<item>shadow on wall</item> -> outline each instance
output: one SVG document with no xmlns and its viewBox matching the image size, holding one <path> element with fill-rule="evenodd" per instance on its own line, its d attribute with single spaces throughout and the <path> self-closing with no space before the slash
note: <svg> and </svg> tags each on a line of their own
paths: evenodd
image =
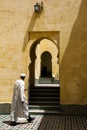
<svg viewBox="0 0 87 130">
<path fill-rule="evenodd" d="M 36 20 L 40 17 L 41 13 L 38 14 L 38 13 L 33 12 L 31 19 L 29 19 L 30 21 L 29 25 L 25 34 L 24 38 L 24 42 L 22 51 L 24 52 L 26 49 L 28 43 L 30 39 L 29 38 L 29 32 L 33 30 Z"/>
<path fill-rule="evenodd" d="M 36 13 L 35 15 L 34 11 L 30 21 L 28 28 L 24 37 L 24 42 L 22 51 L 24 52 L 26 49 L 29 39 L 29 33 L 27 32 L 32 31 L 33 28 L 37 17 L 36 18 Z"/>
<path fill-rule="evenodd" d="M 34 85 L 35 80 L 34 82 L 35 78 L 35 61 L 36 57 L 35 50 L 37 46 L 37 43 L 36 43 L 31 47 L 30 52 L 30 54 L 31 62 L 29 66 L 29 73 L 30 71 L 29 76 L 30 77 L 29 80 L 30 86 Z"/>
<path fill-rule="evenodd" d="M 78 15 L 72 29 L 68 44 L 63 56 L 61 63 L 61 78 L 62 78 L 61 80 L 66 91 L 67 86 L 71 87 L 70 86 L 71 85 L 67 85 L 71 82 L 74 83 L 75 87 L 73 91 L 74 92 L 71 92 L 72 94 L 77 91 L 78 94 L 80 91 L 81 96 L 83 95 L 87 96 L 86 94 L 87 92 L 87 15 L 86 17 L 87 13 L 87 0 L 82 0 L 82 2 L 81 2 Z M 65 96 L 66 98 L 66 95 L 64 96 L 65 92 L 63 94 L 64 98 Z M 71 91 L 73 90 L 70 88 L 72 90 L 68 90 Z M 69 98 L 68 96 L 67 99 Z"/>
</svg>

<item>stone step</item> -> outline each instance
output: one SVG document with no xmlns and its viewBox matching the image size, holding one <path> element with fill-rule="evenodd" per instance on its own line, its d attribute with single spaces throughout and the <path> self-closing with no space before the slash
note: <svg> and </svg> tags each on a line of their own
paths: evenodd
<svg viewBox="0 0 87 130">
<path fill-rule="evenodd" d="M 41 102 L 46 101 L 59 101 L 60 99 L 60 97 L 45 97 L 41 96 L 43 97 L 30 97 L 30 101 L 43 101 Z"/>
<path fill-rule="evenodd" d="M 41 96 L 45 97 L 43 96 L 54 97 L 60 97 L 60 95 L 56 92 L 51 93 L 50 91 L 50 93 L 46 92 L 47 93 L 43 92 L 45 93 L 39 92 L 41 93 L 36 92 L 32 92 L 30 95 L 30 97 L 43 97 Z"/>
<path fill-rule="evenodd" d="M 29 104 L 32 105 L 57 105 L 57 106 L 61 103 L 58 101 L 32 101 L 30 100 Z"/>
<path fill-rule="evenodd" d="M 59 114 L 60 112 L 60 88 L 59 86 L 55 86 L 51 87 L 51 85 L 49 86 L 41 86 L 33 87 L 30 89 L 29 104 L 29 109 L 31 114 L 50 114 L 48 115 L 53 114 Z"/>
<path fill-rule="evenodd" d="M 49 105 L 51 106 L 45 105 L 29 105 L 29 109 L 32 110 L 36 110 L 34 109 L 39 110 L 60 110 L 60 106 L 58 105 L 59 106 L 55 106 Z"/>
<path fill-rule="evenodd" d="M 59 93 L 60 91 L 60 89 L 56 89 L 44 88 L 31 88 L 30 90 L 31 94 L 32 92 L 35 93 L 41 93 L 39 92 L 45 93 L 49 93 L 47 92 L 52 93 Z"/>
<path fill-rule="evenodd" d="M 31 87 L 34 88 L 43 88 L 41 89 L 45 88 L 49 89 L 60 88 L 60 85 L 56 85 L 52 86 L 54 85 L 47 85 L 43 84 L 39 85 L 41 84 L 33 86 Z"/>
<path fill-rule="evenodd" d="M 42 84 L 59 84 L 60 83 L 59 80 L 55 79 L 52 77 L 40 77 L 39 79 L 39 83 Z"/>
<path fill-rule="evenodd" d="M 52 110 L 54 111 L 50 110 L 29 110 L 29 114 L 32 115 L 61 115 L 61 111 L 56 111 Z"/>
<path fill-rule="evenodd" d="M 53 88 L 47 87 L 48 88 L 44 87 L 34 87 L 29 90 L 34 91 L 40 91 L 45 92 L 43 91 L 50 92 L 60 92 L 60 88 L 58 87 L 55 88 L 51 87 Z"/>
<path fill-rule="evenodd" d="M 60 84 L 59 83 L 55 84 L 45 84 L 47 83 L 42 84 L 38 83 L 40 84 L 35 84 L 35 87 L 52 87 L 50 88 L 55 87 L 60 87 Z"/>
</svg>

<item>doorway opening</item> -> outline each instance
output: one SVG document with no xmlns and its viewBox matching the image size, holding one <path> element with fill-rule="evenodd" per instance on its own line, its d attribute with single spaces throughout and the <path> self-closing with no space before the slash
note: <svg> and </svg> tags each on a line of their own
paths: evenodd
<svg viewBox="0 0 87 130">
<path fill-rule="evenodd" d="M 41 39 L 37 39 L 32 45 L 30 49 L 30 56 L 31 62 L 29 66 L 29 83 L 35 85 L 33 84 L 37 84 L 41 83 L 44 84 L 46 83 L 51 84 L 49 83 L 54 84 L 60 83 L 59 82 L 59 61 L 58 63 L 59 57 L 59 53 L 57 45 L 51 40 L 46 38 L 39 38 Z"/>
<path fill-rule="evenodd" d="M 52 77 L 52 62 L 51 61 L 52 57 L 50 53 L 46 51 L 42 53 L 41 58 L 41 77 Z"/>
</svg>

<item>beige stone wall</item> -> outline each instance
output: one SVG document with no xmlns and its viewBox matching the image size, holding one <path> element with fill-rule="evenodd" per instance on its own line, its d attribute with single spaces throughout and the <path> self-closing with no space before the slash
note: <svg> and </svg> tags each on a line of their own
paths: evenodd
<svg viewBox="0 0 87 130">
<path fill-rule="evenodd" d="M 26 73 L 28 77 L 28 67 L 30 60 L 29 55 L 29 51 L 30 45 L 34 42 L 31 42 L 37 39 L 29 39 L 29 37 L 28 32 L 49 31 L 56 31 L 60 32 L 60 35 L 58 45 L 60 60 L 59 62 L 60 66 L 60 75 L 61 91 L 60 95 L 61 99 L 61 104 L 87 104 L 87 49 L 87 38 L 86 33 L 87 35 L 87 20 L 86 13 L 87 15 L 87 10 L 86 6 L 87 6 L 86 0 L 43 0 L 43 6 L 44 6 L 43 10 L 41 14 L 35 14 L 33 8 L 34 4 L 38 1 L 34 0 L 14 0 L 16 1 L 8 0 L 0 0 L 0 62 L 0 102 L 11 102 L 12 91 L 12 87 L 14 82 L 19 76 L 19 75 L 22 71 Z M 26 80 L 26 86 L 28 85 L 27 81 L 28 78 Z M 38 0 L 39 3 L 42 0 Z"/>
<path fill-rule="evenodd" d="M 86 28 L 87 18 L 85 15 L 86 11 L 87 13 L 86 4 L 86 0 L 83 1 L 79 1 L 82 2 L 78 4 L 78 7 L 73 7 L 73 13 L 74 14 L 69 17 L 72 19 L 68 26 L 69 27 L 71 28 L 66 28 L 68 27 L 64 26 L 63 37 L 62 39 L 63 43 L 59 45 L 61 45 L 60 49 L 65 51 L 60 51 L 62 52 L 61 57 L 61 87 L 62 85 L 61 92 L 61 101 L 64 105 L 64 103 L 71 104 L 87 104 L 87 94 L 86 96 L 87 90 L 87 75 L 86 77 L 87 69 L 87 59 L 86 61 L 87 54 L 87 50 L 86 52 L 87 46 L 87 35 L 86 37 L 87 32 Z M 62 44 L 66 44 L 63 47 L 63 49 L 62 48 Z M 70 24 L 70 23 L 74 26 L 69 26 Z M 70 35 L 65 35 L 66 33 Z M 72 17 L 72 16 L 73 16 L 73 20 Z M 72 23 L 73 21 L 73 24 Z"/>
</svg>

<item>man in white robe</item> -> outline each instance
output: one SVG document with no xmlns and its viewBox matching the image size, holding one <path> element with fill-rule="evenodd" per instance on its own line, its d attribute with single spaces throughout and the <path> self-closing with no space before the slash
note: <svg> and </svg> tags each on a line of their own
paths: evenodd
<svg viewBox="0 0 87 130">
<path fill-rule="evenodd" d="M 28 109 L 28 105 L 25 95 L 24 90 L 25 92 L 25 84 L 24 80 L 26 76 L 23 72 L 20 76 L 20 79 L 16 80 L 15 84 L 14 85 L 13 95 L 11 107 L 11 125 L 14 125 L 12 126 L 16 125 L 16 123 L 18 119 L 18 117 L 21 117 L 24 118 L 22 117 L 26 118 L 27 121 L 30 122 L 35 118 L 31 118 L 29 115 Z"/>
</svg>

